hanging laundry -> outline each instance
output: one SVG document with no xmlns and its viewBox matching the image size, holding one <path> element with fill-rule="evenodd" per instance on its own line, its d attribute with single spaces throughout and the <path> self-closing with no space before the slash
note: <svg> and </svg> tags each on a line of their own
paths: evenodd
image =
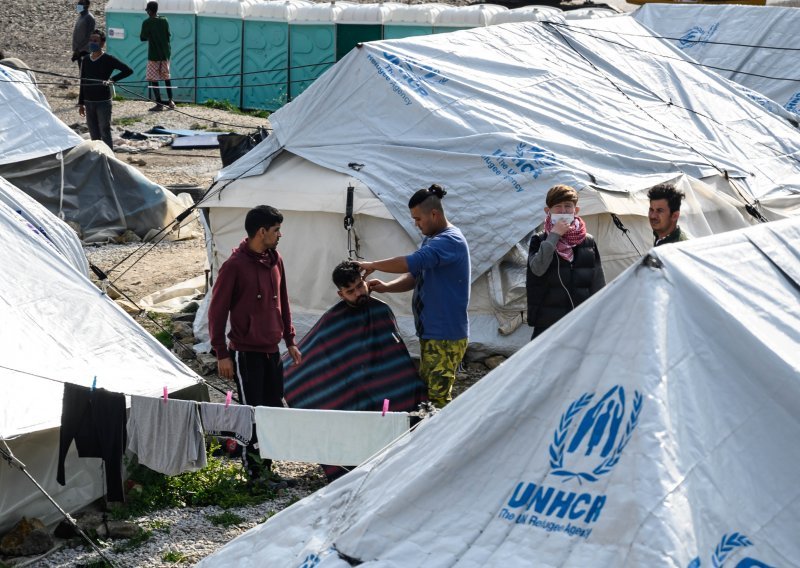
<svg viewBox="0 0 800 568">
<path fill-rule="evenodd" d="M 251 439 L 253 431 L 254 415 L 253 407 L 246 405 L 227 405 L 220 403 L 210 403 L 204 402 L 199 404 L 202 423 L 205 433 L 209 435 L 229 437 L 236 439 L 240 445 L 247 446 Z"/>
<path fill-rule="evenodd" d="M 407 413 L 390 412 L 383 416 L 381 412 L 314 410 L 272 407 L 255 407 L 256 430 L 261 458 L 341 465 L 360 464 L 408 431 L 411 424 Z"/>
<path fill-rule="evenodd" d="M 196 402 L 170 399 L 132 396 L 130 413 L 127 426 L 130 437 L 128 449 L 137 454 L 139 463 L 155 471 L 172 476 L 188 471 L 195 471 L 201 469 L 207 465 L 204 434 Z"/>
<path fill-rule="evenodd" d="M 59 456 L 57 471 L 57 481 L 60 485 L 65 486 L 65 459 L 73 439 L 80 458 L 92 457 L 104 459 L 107 499 L 111 501 L 124 501 L 124 493 L 122 475 L 122 457 L 124 453 L 126 441 L 126 410 L 125 395 L 118 393 L 110 392 L 104 389 L 94 389 L 65 382 L 62 403 Z"/>
</svg>

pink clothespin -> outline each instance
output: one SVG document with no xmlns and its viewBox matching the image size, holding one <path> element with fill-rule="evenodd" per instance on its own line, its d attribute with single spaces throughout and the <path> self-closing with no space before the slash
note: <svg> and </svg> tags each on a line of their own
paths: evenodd
<svg viewBox="0 0 800 568">
<path fill-rule="evenodd" d="M 163 389 L 163 402 L 166 404 L 168 400 L 168 390 L 167 386 L 164 386 Z"/>
<path fill-rule="evenodd" d="M 227 391 L 225 402 L 225 408 L 229 407 L 229 406 L 231 402 L 232 395 L 232 391 L 228 390 L 230 391 Z"/>
<path fill-rule="evenodd" d="M 383 404 L 382 416 L 385 416 L 389 409 L 389 399 L 384 399 Z"/>
</svg>

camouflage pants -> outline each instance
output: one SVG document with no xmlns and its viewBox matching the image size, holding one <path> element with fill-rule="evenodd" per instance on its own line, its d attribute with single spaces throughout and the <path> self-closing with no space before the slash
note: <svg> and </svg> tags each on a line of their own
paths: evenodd
<svg viewBox="0 0 800 568">
<path fill-rule="evenodd" d="M 419 373 L 428 386 L 428 400 L 439 409 L 452 400 L 452 389 L 455 379 L 456 369 L 465 355 L 468 339 L 464 338 L 459 340 L 442 340 L 420 339 L 421 357 Z"/>
</svg>

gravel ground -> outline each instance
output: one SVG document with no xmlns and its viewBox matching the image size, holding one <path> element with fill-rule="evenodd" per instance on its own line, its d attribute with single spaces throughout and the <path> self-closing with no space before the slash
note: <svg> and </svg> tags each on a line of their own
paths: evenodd
<svg viewBox="0 0 800 568">
<path fill-rule="evenodd" d="M 277 496 L 258 506 L 231 510 L 245 520 L 235 526 L 222 528 L 211 523 L 208 516 L 221 513 L 220 507 L 169 509 L 134 519 L 135 524 L 154 533 L 142 546 L 114 554 L 113 549 L 120 541 L 109 544 L 105 551 L 116 565 L 160 567 L 195 563 L 248 529 L 325 484 L 324 476 L 319 466 L 289 462 L 276 462 L 276 469 L 281 476 L 299 480 L 297 487 L 281 490 Z M 85 124 L 76 111 L 77 81 L 75 65 L 69 61 L 71 30 L 76 17 L 73 0 L 26 0 L 22 2 L 3 2 L 0 8 L 0 47 L 6 55 L 22 58 L 36 71 L 40 86 L 57 117 L 81 134 L 86 134 Z M 86 246 L 85 250 L 92 263 L 107 271 L 116 285 L 134 300 L 171 285 L 204 273 L 205 251 L 202 238 L 143 247 L 137 244 Z M 177 129 L 201 129 L 247 133 L 270 126 L 267 119 L 190 105 L 180 105 L 176 111 L 153 113 L 146 111 L 152 104 L 146 101 L 119 101 L 114 103 L 113 118 L 117 136 L 125 130 L 143 132 L 157 125 Z M 221 166 L 217 150 L 173 150 L 166 146 L 120 145 L 116 149 L 116 157 L 133 165 L 154 181 L 164 186 L 185 185 L 207 187 Z M 85 566 L 98 559 L 97 554 L 82 544 L 63 541 L 59 550 L 41 559 L 20 559 L 10 564 L 40 567 Z M 456 396 L 485 375 L 486 367 L 479 363 L 472 363 L 459 373 L 455 389 Z M 211 389 L 213 399 L 221 400 L 229 386 L 214 375 L 204 378 L 219 390 Z M 91 8 L 99 27 L 105 27 L 104 16 L 105 0 L 93 0 Z M 147 321 L 139 317 L 140 323 L 151 329 Z M 451 0 L 452 4 L 465 4 L 463 0 Z M 189 365 L 198 371 L 198 365 L 190 361 Z"/>
</svg>

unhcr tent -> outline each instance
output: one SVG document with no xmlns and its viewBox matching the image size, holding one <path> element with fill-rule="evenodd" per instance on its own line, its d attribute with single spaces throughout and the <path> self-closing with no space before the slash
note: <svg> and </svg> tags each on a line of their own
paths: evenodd
<svg viewBox="0 0 800 568">
<path fill-rule="evenodd" d="M 144 177 L 139 171 L 117 159 L 103 142 L 85 141 L 54 115 L 42 94 L 24 72 L 0 65 L 0 139 L 0 174 L 60 217 L 78 225 L 86 242 L 104 242 L 129 230 L 144 238 L 149 231 L 167 226 L 192 203 L 190 198 L 182 199 Z M 193 228 L 187 227 L 181 236 L 185 237 Z"/>
<path fill-rule="evenodd" d="M 679 51 L 661 42 L 630 18 L 609 18 L 564 24 L 548 22 L 513 23 L 446 34 L 364 44 L 347 55 L 295 101 L 271 115 L 273 135 L 222 172 L 204 204 L 209 214 L 212 271 L 217 269 L 242 237 L 246 209 L 263 202 L 280 208 L 285 214 L 281 244 L 293 309 L 301 330 L 336 300 L 329 272 L 348 252 L 372 260 L 413 252 L 421 239 L 408 213 L 407 201 L 415 190 L 437 181 L 449 190 L 444 202 L 449 219 L 465 233 L 473 257 L 470 346 L 494 352 L 511 352 L 528 342 L 530 330 L 520 324 L 525 305 L 524 274 L 529 234 L 543 221 L 544 196 L 550 187 L 563 182 L 579 188 L 581 212 L 597 239 L 608 281 L 637 259 L 652 244 L 646 190 L 658 182 L 676 182 L 689 196 L 682 209 L 681 225 L 696 237 L 746 226 L 755 220 L 745 209 L 771 219 L 794 214 L 800 202 L 800 132 L 737 91 L 729 81 L 685 61 Z M 385 295 L 411 348 L 415 350 L 409 295 Z M 349 186 L 353 186 L 354 233 L 343 230 Z M 597 29 L 609 30 L 615 41 L 598 36 Z M 612 212 L 628 232 L 616 228 Z"/>
<path fill-rule="evenodd" d="M 800 221 L 793 219 L 653 249 L 649 255 L 418 428 L 361 467 L 249 531 L 197 565 L 202 567 L 297 566 L 465 567 L 512 566 L 563 567 L 760 567 L 796 565 L 800 554 L 800 487 L 797 483 L 800 390 Z"/>
<path fill-rule="evenodd" d="M 81 267 L 74 253 L 82 248 L 72 229 L 51 214 L 31 205 L 29 199 L 0 177 L 0 263 L 4 268 L 0 283 L 0 339 L 3 355 L 0 361 L 0 457 L 12 453 L 55 500 L 68 512 L 73 512 L 105 494 L 101 459 L 78 458 L 74 443 L 66 459 L 66 484 L 62 487 L 56 483 L 59 436 L 64 382 L 90 386 L 96 381 L 96 387 L 129 395 L 160 396 L 165 385 L 173 396 L 204 396 L 199 378 L 93 285 L 86 275 L 85 258 Z M 19 468 L 4 459 L 0 461 L 0 534 L 24 517 L 38 517 L 48 524 L 60 518 L 56 509 Z"/>
<path fill-rule="evenodd" d="M 800 12 L 797 8 L 731 5 L 684 5 L 646 4 L 632 14 L 636 20 L 701 64 L 755 92 L 750 96 L 770 110 L 777 104 L 800 120 L 800 76 L 797 72 L 798 49 L 796 41 L 800 23 Z"/>
</svg>

